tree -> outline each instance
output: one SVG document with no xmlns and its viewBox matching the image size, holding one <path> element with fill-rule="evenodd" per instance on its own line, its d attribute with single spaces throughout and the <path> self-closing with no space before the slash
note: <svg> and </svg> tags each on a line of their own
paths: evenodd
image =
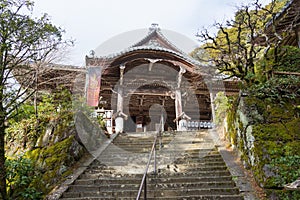
<svg viewBox="0 0 300 200">
<path fill-rule="evenodd" d="M 227 20 L 225 24 L 219 23 L 215 23 L 214 26 L 218 31 L 217 35 L 212 35 L 206 28 L 197 34 L 198 39 L 203 42 L 202 53 L 204 48 L 206 54 L 209 53 L 209 62 L 216 66 L 216 70 L 220 73 L 227 74 L 229 78 L 233 77 L 237 77 L 247 84 L 251 84 L 254 80 L 256 73 L 255 65 L 259 58 L 265 54 L 266 46 L 270 46 L 270 42 L 263 30 L 270 21 L 271 19 L 275 18 L 277 12 L 282 8 L 286 1 L 278 1 L 274 0 L 268 5 L 264 7 L 260 4 L 258 0 L 255 0 L 254 2 L 248 5 L 242 5 L 235 14 L 234 20 Z M 264 42 L 268 43 L 262 46 L 257 44 L 259 38 L 264 38 Z"/>
<path fill-rule="evenodd" d="M 52 52 L 57 50 L 61 45 L 67 43 L 62 40 L 62 36 L 63 30 L 53 25 L 46 14 L 39 18 L 35 18 L 32 16 L 33 2 L 29 0 L 2 0 L 0 3 L 0 188 L 2 199 L 7 200 L 6 183 L 5 154 L 4 144 L 5 146 L 5 139 L 6 122 L 12 115 L 15 110 L 34 93 L 33 85 L 34 85 L 36 73 L 35 72 L 36 68 L 31 68 L 33 64 L 41 61 Z M 19 84 L 17 80 L 21 80 L 22 84 Z"/>
</svg>

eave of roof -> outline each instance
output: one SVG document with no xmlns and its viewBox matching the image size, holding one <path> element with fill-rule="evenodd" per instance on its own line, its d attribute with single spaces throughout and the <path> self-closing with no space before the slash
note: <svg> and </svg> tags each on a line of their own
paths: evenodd
<svg viewBox="0 0 300 200">
<path fill-rule="evenodd" d="M 194 59 L 170 42 L 162 33 L 159 28 L 152 28 L 154 29 L 150 29 L 149 33 L 142 39 L 136 43 L 125 49 L 121 51 L 111 54 L 105 56 L 101 56 L 91 57 L 87 56 L 87 59 L 89 59 L 112 60 L 132 52 L 142 50 L 148 50 L 153 51 L 166 52 L 174 55 L 184 60 L 193 65 L 205 67 L 209 67 L 209 65 L 205 63 L 199 62 L 200 61 Z M 145 44 L 157 35 L 165 44 L 167 44 L 168 48 L 157 45 L 149 45 Z"/>
<path fill-rule="evenodd" d="M 94 57 L 97 59 L 107 59 L 111 60 L 122 56 L 135 51 L 144 50 L 150 50 L 154 51 L 165 52 L 173 54 L 186 61 L 194 65 L 206 67 L 208 67 L 209 66 L 205 63 L 202 63 L 196 60 L 185 54 L 182 54 L 170 49 L 165 48 L 161 47 L 153 46 L 135 46 L 137 47 L 132 47 L 125 49 L 124 50 L 107 56 L 99 57 Z"/>
<path fill-rule="evenodd" d="M 283 17 L 284 14 L 292 4 L 293 4 L 294 0 L 290 0 L 290 1 L 286 3 L 286 4 L 282 9 L 282 10 L 275 15 L 274 20 L 270 20 L 266 25 L 266 29 L 270 26 L 272 25 L 273 21 L 275 21 L 282 17 Z"/>
<path fill-rule="evenodd" d="M 60 70 L 71 71 L 84 72 L 86 71 L 86 67 L 80 66 L 69 65 L 57 64 L 50 63 L 45 67 L 50 67 L 51 69 Z"/>
<path fill-rule="evenodd" d="M 296 16 L 292 16 L 296 13 L 292 13 L 288 11 L 293 10 L 299 10 L 298 15 L 299 18 L 299 13 L 300 11 L 298 6 L 296 5 L 299 4 L 300 4 L 300 0 L 290 0 L 290 1 L 286 3 L 286 4 L 279 13 L 276 14 L 273 20 L 271 20 L 267 23 L 265 28 L 266 32 L 270 31 L 271 33 L 272 26 L 274 22 L 278 22 L 278 24 L 274 26 L 281 26 L 285 25 L 282 23 L 292 23 L 292 21 L 287 18 L 293 18 Z"/>
</svg>

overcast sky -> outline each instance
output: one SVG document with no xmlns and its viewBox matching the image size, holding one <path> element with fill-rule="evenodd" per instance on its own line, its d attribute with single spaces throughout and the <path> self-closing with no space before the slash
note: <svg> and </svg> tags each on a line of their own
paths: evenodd
<svg viewBox="0 0 300 200">
<path fill-rule="evenodd" d="M 34 10 L 36 15 L 41 15 L 41 13 L 46 13 L 50 15 L 53 23 L 58 26 L 62 27 L 66 32 L 65 37 L 75 39 L 75 45 L 68 59 L 68 64 L 83 66 L 85 55 L 88 55 L 90 51 L 95 49 L 106 41 L 115 36 L 132 30 L 149 28 L 152 23 L 158 23 L 160 28 L 174 31 L 185 35 L 192 40 L 196 40 L 195 34 L 204 27 L 208 27 L 216 21 L 220 22 L 233 17 L 236 6 L 250 2 L 252 0 L 35 0 L 35 5 Z M 262 0 L 265 2 L 269 2 L 269 0 Z"/>
</svg>

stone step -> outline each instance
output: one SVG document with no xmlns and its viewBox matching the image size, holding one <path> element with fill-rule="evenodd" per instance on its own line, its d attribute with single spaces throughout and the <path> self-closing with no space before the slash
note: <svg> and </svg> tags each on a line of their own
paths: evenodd
<svg viewBox="0 0 300 200">
<path fill-rule="evenodd" d="M 180 199 L 189 200 L 244 200 L 244 197 L 240 195 L 189 195 L 191 196 L 186 196 L 168 197 L 156 197 L 150 198 L 152 197 L 147 197 L 147 200 L 176 200 Z M 131 200 L 136 198 L 130 197 L 107 197 L 101 196 L 99 197 L 89 197 L 71 198 L 63 198 L 60 200 Z M 139 199 L 143 200 L 144 198 L 142 197 Z"/>
<path fill-rule="evenodd" d="M 176 159 L 176 163 L 184 162 L 188 161 L 193 162 L 224 162 L 221 156 L 216 154 L 204 154 L 206 155 L 200 154 L 195 154 L 188 156 L 185 153 L 184 155 L 179 153 L 171 152 L 165 152 L 161 153 L 160 151 L 156 152 L 157 161 L 164 160 L 168 158 L 172 158 L 172 160 Z M 107 163 L 105 162 L 118 161 L 122 161 L 127 162 L 131 160 L 136 160 L 137 163 L 140 160 L 147 161 L 148 157 L 149 157 L 149 153 L 145 153 L 120 153 L 122 154 L 115 153 L 117 154 L 103 155 L 99 156 L 97 160 L 100 162 L 94 164 L 94 163 L 91 165 L 97 165 L 101 164 L 106 165 Z"/>
<path fill-rule="evenodd" d="M 226 188 L 235 187 L 235 184 L 231 181 L 206 182 L 199 182 L 201 181 L 196 182 L 196 181 L 191 183 L 187 182 L 171 183 L 162 183 L 155 180 L 150 181 L 150 180 L 146 183 L 148 183 L 147 187 L 149 190 L 153 190 L 157 189 L 160 190 L 169 189 L 167 190 L 174 189 L 178 189 L 187 188 L 191 189 L 204 188 Z M 136 190 L 138 191 L 140 185 L 139 183 L 133 184 L 122 184 L 118 183 L 112 184 L 107 184 L 103 185 L 98 183 L 99 184 L 89 185 L 72 185 L 69 187 L 68 192 L 85 192 L 87 191 L 92 192 L 96 192 L 100 191 L 102 192 L 114 190 L 123 190 L 121 191 L 130 190 Z"/>
<path fill-rule="evenodd" d="M 158 176 L 154 176 L 156 177 L 148 177 L 148 179 L 147 179 L 149 183 L 155 182 L 162 183 L 176 183 L 187 182 L 191 183 L 196 182 L 214 182 L 221 181 L 219 182 L 226 181 L 232 181 L 232 177 L 230 176 L 219 176 L 211 177 L 213 176 L 192 177 L 188 177 L 184 176 L 180 177 L 180 176 L 170 178 L 170 176 L 166 177 Z M 124 176 L 119 178 L 115 177 L 100 177 L 97 179 L 79 179 L 75 181 L 75 184 L 82 185 L 96 185 L 117 184 L 140 184 L 141 180 L 141 176 L 135 177 L 124 177 Z"/>
<path fill-rule="evenodd" d="M 167 139 L 163 138 L 162 140 L 158 139 L 157 140 L 158 143 L 162 143 L 163 145 L 174 144 L 181 145 L 179 144 L 187 145 L 187 144 L 191 145 L 208 144 L 213 144 L 213 140 L 190 140 L 178 141 L 178 138 L 176 138 L 176 140 L 173 138 L 169 138 Z M 147 145 L 152 145 L 154 141 L 155 138 L 152 138 L 147 141 L 143 140 L 131 140 L 115 141 L 112 143 L 118 146 L 125 146 L 130 145 L 128 146 L 133 146 L 138 145 L 136 146 Z"/>
<path fill-rule="evenodd" d="M 169 141 L 182 143 L 189 142 L 194 142 L 203 141 L 212 142 L 213 140 L 213 138 L 211 138 L 203 136 L 196 136 L 192 135 L 186 136 L 179 135 L 176 135 L 172 136 L 166 136 L 158 137 L 157 140 L 164 142 L 171 142 Z M 141 138 L 137 137 L 132 137 L 128 138 L 125 136 L 118 136 L 118 138 L 114 139 L 113 143 L 119 143 L 119 144 L 131 142 L 136 143 L 140 142 L 143 143 L 149 142 L 147 143 L 153 143 L 156 137 L 145 137 Z"/>
<path fill-rule="evenodd" d="M 202 150 L 201 147 L 200 147 L 196 145 L 189 145 L 188 150 L 186 146 L 180 146 L 172 144 L 173 145 L 169 146 L 165 145 L 161 147 L 157 144 L 155 150 L 156 148 L 156 151 L 166 152 L 187 153 L 196 153 L 211 154 L 215 153 L 211 149 L 215 147 L 210 147 L 210 148 L 206 150 Z M 134 152 L 142 152 L 149 153 L 152 147 L 152 145 L 144 145 L 140 146 L 136 145 L 128 146 L 119 146 L 115 145 L 114 148 L 107 148 L 102 154 L 109 154 L 119 153 Z"/>
<path fill-rule="evenodd" d="M 190 156 L 185 156 L 183 157 L 179 155 L 173 155 L 177 157 L 175 157 L 175 162 L 177 163 L 184 162 L 188 161 L 198 163 L 196 162 L 202 163 L 206 163 L 204 162 L 211 163 L 216 163 L 220 162 L 224 163 L 223 158 L 220 156 L 209 156 L 201 157 L 200 155 Z M 124 154 L 120 155 L 115 155 L 107 156 L 109 155 L 101 156 L 98 158 L 99 162 L 99 164 L 92 164 L 91 167 L 101 165 L 101 164 L 106 166 L 108 164 L 104 163 L 108 161 L 120 160 L 124 160 L 132 158 L 139 158 L 143 156 L 147 157 L 146 158 L 150 155 L 148 154 L 143 155 L 133 154 Z M 164 159 L 169 157 L 169 156 L 173 154 L 166 154 L 160 155 L 162 154 L 157 154 L 157 161 L 159 162 Z"/>
<path fill-rule="evenodd" d="M 175 151 L 169 151 L 162 149 L 164 150 L 158 150 L 156 151 L 157 155 L 162 155 L 160 154 L 167 155 L 177 155 L 181 157 L 192 158 L 210 158 L 208 157 L 222 158 L 220 154 L 218 152 L 212 151 L 203 151 L 195 149 L 196 150 L 192 152 L 188 151 L 179 151 L 181 150 Z M 131 155 L 139 155 L 139 153 L 133 154 L 135 153 L 125 151 L 122 149 L 117 149 L 119 150 L 113 149 L 114 150 L 108 149 L 99 156 L 99 158 L 103 157 L 107 157 L 112 156 L 112 158 L 115 156 L 119 157 Z M 142 154 L 143 155 L 148 156 L 150 149 L 149 151 Z"/>
<path fill-rule="evenodd" d="M 170 170 L 172 170 L 172 172 L 185 172 L 192 171 L 196 173 L 200 172 L 204 172 L 209 173 L 207 172 L 222 171 L 227 171 L 228 167 L 223 164 L 224 165 L 204 165 L 206 164 L 201 165 L 201 164 L 185 163 L 186 164 L 182 164 L 170 165 L 167 169 L 163 168 L 167 171 Z M 106 169 L 94 169 L 96 168 L 86 170 L 85 173 L 92 174 L 97 174 L 108 173 L 106 174 L 116 173 L 115 169 L 118 169 L 118 167 L 123 166 L 119 164 L 121 163 L 117 163 L 113 162 L 115 163 L 111 163 L 110 168 Z M 124 166 L 126 165 L 123 162 Z M 158 168 L 160 167 L 158 164 Z M 142 166 L 141 169 L 143 169 Z"/>
<path fill-rule="evenodd" d="M 163 175 L 168 176 L 169 174 L 173 175 L 174 174 L 178 174 L 187 175 L 189 171 L 194 176 L 198 175 L 199 176 L 204 175 L 202 174 L 207 174 L 211 175 L 211 174 L 219 172 L 228 173 L 228 170 L 226 166 L 198 166 L 180 165 L 176 165 L 177 167 L 172 166 L 168 169 L 164 168 L 158 170 L 160 171 L 159 175 Z M 92 170 L 87 170 L 81 175 L 81 179 L 83 177 L 87 178 L 88 177 L 94 178 L 103 175 L 118 175 L 115 173 L 117 173 L 115 169 L 102 169 L 96 170 L 98 169 L 94 169 Z M 133 174 L 130 176 L 138 176 L 138 174 Z M 143 167 L 140 170 L 142 173 L 143 169 L 142 171 Z M 126 174 L 126 171 L 122 172 Z M 118 167 L 120 166 L 116 166 L 116 168 Z"/>
<path fill-rule="evenodd" d="M 131 138 L 132 139 L 120 138 L 119 137 L 112 142 L 115 144 L 121 145 L 124 144 L 152 144 L 155 138 L 156 137 L 146 138 L 148 139 Z M 158 138 L 157 140 L 162 141 L 164 143 L 169 143 L 169 142 L 174 140 L 174 137 L 163 137 L 162 139 Z M 199 141 L 201 141 L 200 139 Z"/>
<path fill-rule="evenodd" d="M 214 166 L 218 166 L 225 165 L 223 160 L 221 158 L 215 159 L 214 158 L 208 159 L 203 159 L 195 157 L 196 158 L 177 158 L 181 156 L 176 156 L 176 157 L 172 159 L 168 159 L 168 155 L 156 155 L 156 160 L 158 164 L 167 164 L 171 165 L 178 164 L 184 164 L 199 165 Z M 115 159 L 114 159 L 107 157 L 102 157 L 98 158 L 101 163 L 105 166 L 109 167 L 113 163 L 112 167 L 113 166 L 121 166 L 126 165 L 130 163 L 141 164 L 139 165 L 145 164 L 147 163 L 147 159 L 142 155 L 126 155 L 128 156 L 119 157 L 115 157 Z M 98 164 L 94 164 L 89 168 L 95 168 L 100 169 L 97 165 Z"/>
<path fill-rule="evenodd" d="M 168 176 L 175 177 L 202 177 L 206 176 L 213 177 L 226 176 L 230 176 L 230 172 L 228 170 L 224 171 L 225 170 L 217 171 L 196 171 L 191 170 L 181 173 L 174 173 L 176 172 L 167 175 Z M 159 173 L 158 176 L 161 177 L 165 177 L 166 175 L 164 173 Z"/>
<path fill-rule="evenodd" d="M 147 190 L 147 197 L 151 198 L 152 197 L 172 197 L 181 196 L 212 195 L 210 194 L 219 195 L 236 195 L 240 192 L 237 188 L 233 188 L 232 187 L 228 188 L 208 188 L 210 189 L 202 188 L 196 188 L 198 189 L 193 188 L 189 189 L 190 188 L 174 189 L 161 189 Z M 63 194 L 63 198 L 69 198 L 90 197 L 96 197 L 100 195 L 104 196 L 115 197 L 124 197 L 126 196 L 134 198 L 137 194 L 137 190 L 125 190 L 121 189 L 123 190 L 115 190 L 99 191 L 101 190 L 95 191 L 85 191 L 67 192 Z"/>
<path fill-rule="evenodd" d="M 162 178 L 171 176 L 174 177 L 205 177 L 209 176 L 211 177 L 226 176 L 230 176 L 230 172 L 227 170 L 220 170 L 200 171 L 196 171 L 190 170 L 183 173 L 177 172 L 176 174 L 175 172 L 171 173 L 159 173 L 157 176 Z M 106 176 L 114 178 L 117 177 L 139 177 L 141 181 L 142 175 L 143 174 L 125 174 L 119 175 L 121 174 L 115 174 L 115 171 L 111 170 L 112 171 L 104 171 L 100 173 L 91 173 L 85 172 L 78 177 L 81 179 L 96 179 L 102 176 Z M 166 171 L 167 170 L 163 170 L 162 172 Z"/>
<path fill-rule="evenodd" d="M 195 148 L 192 150 L 190 149 L 188 150 L 174 147 L 174 149 L 172 149 L 165 147 L 161 148 L 161 150 L 158 146 L 156 149 L 158 154 L 159 153 L 163 152 L 165 154 L 171 153 L 175 153 L 179 155 L 187 156 L 191 155 L 192 156 L 197 156 L 201 155 L 201 157 L 205 156 L 214 155 L 219 155 L 217 151 L 212 149 L 213 148 L 207 149 L 200 149 L 200 147 Z M 143 149 L 148 149 L 146 148 L 135 148 L 129 149 L 128 147 L 128 151 L 124 148 L 115 147 L 113 148 L 108 147 L 100 156 L 106 156 L 113 155 L 111 156 L 118 155 L 130 155 L 132 150 L 140 151 Z M 145 151 L 145 154 L 149 154 L 151 148 L 150 147 L 146 153 Z"/>
</svg>

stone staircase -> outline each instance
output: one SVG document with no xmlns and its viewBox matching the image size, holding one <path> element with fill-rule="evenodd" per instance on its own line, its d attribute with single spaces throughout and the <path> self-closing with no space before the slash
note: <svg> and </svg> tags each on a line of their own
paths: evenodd
<svg viewBox="0 0 300 200">
<path fill-rule="evenodd" d="M 147 199 L 188 199 L 241 200 L 245 198 L 239 194 L 239 190 L 236 186 L 222 158 L 214 144 L 212 139 L 208 138 L 208 130 L 201 132 L 188 132 L 164 133 L 160 143 L 156 146 L 157 152 L 157 174 L 154 174 L 152 164 L 147 177 Z M 153 134 L 121 134 L 104 151 L 78 178 L 63 194 L 60 199 L 65 200 L 81 200 L 88 199 L 92 200 L 121 199 L 135 199 L 137 195 L 140 183 L 148 160 L 149 154 L 154 138 Z M 140 198 L 143 199 L 143 192 Z"/>
</svg>

